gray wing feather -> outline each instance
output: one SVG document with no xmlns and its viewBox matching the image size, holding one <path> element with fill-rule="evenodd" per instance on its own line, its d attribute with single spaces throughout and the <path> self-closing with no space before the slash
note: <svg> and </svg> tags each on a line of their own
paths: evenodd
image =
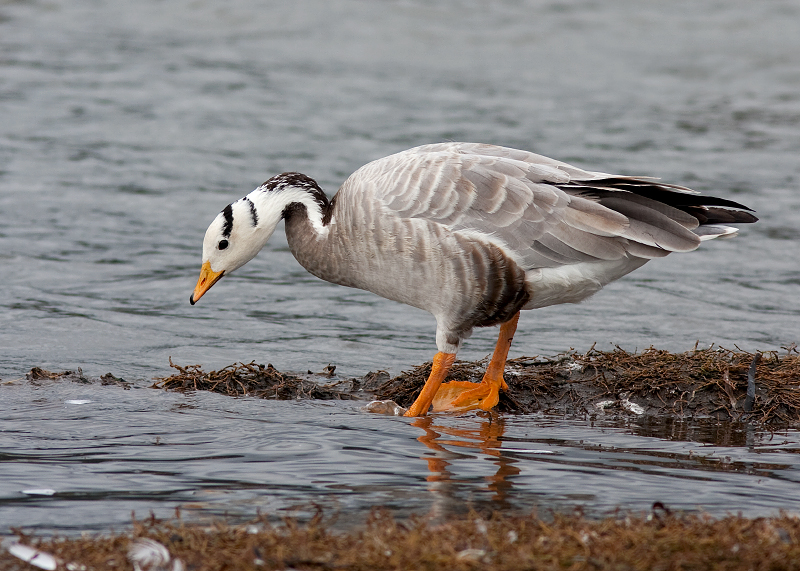
<svg viewBox="0 0 800 571">
<path fill-rule="evenodd" d="M 646 245 L 671 251 L 690 251 L 696 249 L 700 242 L 698 236 L 679 223 L 658 210 L 647 205 L 629 200 L 629 193 L 623 193 L 619 196 L 610 196 L 600 200 L 602 204 L 628 217 L 629 221 L 629 228 L 622 235 L 629 239 Z"/>
<path fill-rule="evenodd" d="M 672 251 L 688 251 L 697 248 L 701 238 L 691 230 L 698 227 L 698 219 L 682 210 L 626 190 L 638 185 L 666 187 L 675 192 L 693 192 L 680 186 L 662 185 L 646 179 L 586 171 L 559 161 L 524 151 L 495 146 L 469 143 L 442 143 L 419 147 L 366 164 L 349 178 L 340 192 L 358 188 L 363 200 L 383 207 L 386 214 L 402 219 L 419 218 L 442 225 L 451 231 L 477 233 L 496 243 L 500 243 L 527 269 L 551 267 L 588 261 L 615 260 L 629 255 L 645 258 L 660 257 Z"/>
</svg>

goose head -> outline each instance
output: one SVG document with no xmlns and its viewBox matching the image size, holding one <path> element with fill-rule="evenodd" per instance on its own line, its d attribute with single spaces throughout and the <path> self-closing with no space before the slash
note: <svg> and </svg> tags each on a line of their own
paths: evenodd
<svg viewBox="0 0 800 571">
<path fill-rule="evenodd" d="M 203 243 L 202 265 L 199 279 L 189 302 L 194 305 L 219 279 L 241 267 L 253 258 L 264 247 L 279 219 L 274 222 L 270 231 L 266 232 L 266 224 L 260 224 L 255 204 L 248 196 L 226 206 L 215 218 L 206 231 Z"/>
<path fill-rule="evenodd" d="M 316 228 L 322 229 L 322 208 L 328 205 L 325 195 L 313 180 L 299 173 L 283 173 L 272 178 L 246 196 L 226 206 L 215 218 L 207 229 L 203 243 L 202 266 L 198 281 L 189 301 L 193 305 L 219 280 L 247 263 L 264 247 L 279 223 L 296 204 L 303 206 L 305 212 Z"/>
</svg>

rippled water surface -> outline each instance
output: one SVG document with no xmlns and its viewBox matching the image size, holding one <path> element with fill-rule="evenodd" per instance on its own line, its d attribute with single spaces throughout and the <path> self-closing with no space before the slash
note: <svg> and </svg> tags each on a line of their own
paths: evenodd
<svg viewBox="0 0 800 571">
<path fill-rule="evenodd" d="M 582 304 L 524 313 L 511 356 L 559 353 L 571 347 L 689 349 L 696 343 L 769 351 L 800 340 L 800 190 L 800 8 L 795 1 L 733 2 L 448 1 L 136 2 L 42 0 L 0 3 L 0 492 L 0 523 L 50 529 L 99 529 L 127 524 L 132 510 L 168 515 L 175 509 L 246 516 L 262 511 L 308 510 L 311 503 L 355 515 L 381 504 L 403 513 L 459 514 L 470 507 L 568 509 L 577 504 L 598 515 L 615 508 L 646 509 L 657 499 L 677 508 L 751 515 L 798 509 L 798 433 L 771 434 L 736 425 L 601 421 L 471 415 L 410 421 L 364 414 L 357 403 L 270 402 L 205 394 L 180 395 L 149 389 L 153 377 L 169 374 L 168 359 L 216 368 L 238 361 L 272 362 L 280 370 L 318 370 L 332 362 L 344 377 L 381 369 L 395 373 L 431 358 L 435 348 L 431 315 L 361 292 L 319 282 L 294 262 L 280 231 L 257 259 L 220 283 L 195 308 L 186 303 L 198 274 L 202 233 L 217 211 L 276 173 L 296 169 L 318 180 L 330 195 L 353 170 L 373 159 L 416 145 L 445 140 L 481 141 L 528 149 L 592 169 L 653 176 L 746 203 L 762 218 L 733 240 L 708 242 L 697 252 L 654 261 Z M 20 381 L 32 366 L 122 376 L 134 386 Z M 496 331 L 482 330 L 466 343 L 461 358 L 481 358 L 491 351 Z M 30 489 L 53 490 L 53 495 L 22 493 Z"/>
</svg>

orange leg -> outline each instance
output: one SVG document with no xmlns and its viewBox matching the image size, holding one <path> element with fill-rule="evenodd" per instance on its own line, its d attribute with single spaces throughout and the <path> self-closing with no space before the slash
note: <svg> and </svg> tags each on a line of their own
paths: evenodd
<svg viewBox="0 0 800 571">
<path fill-rule="evenodd" d="M 409 417 L 417 417 L 426 415 L 430 406 L 449 370 L 455 360 L 456 353 L 449 353 L 437 352 L 433 360 L 432 370 L 420 394 L 404 416 Z"/>
<path fill-rule="evenodd" d="M 503 378 L 503 374 L 507 357 L 520 315 L 518 311 L 509 321 L 501 325 L 499 337 L 492 357 L 481 383 L 459 382 L 455 381 L 442 385 L 433 403 L 435 411 L 459 411 L 480 408 L 487 411 L 496 406 L 499 400 L 499 389 L 507 390 L 508 386 Z"/>
</svg>

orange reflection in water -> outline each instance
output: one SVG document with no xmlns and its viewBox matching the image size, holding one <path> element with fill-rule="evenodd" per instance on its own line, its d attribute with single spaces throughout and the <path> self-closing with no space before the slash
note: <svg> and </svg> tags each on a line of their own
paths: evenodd
<svg viewBox="0 0 800 571">
<path fill-rule="evenodd" d="M 427 462 L 430 475 L 426 478 L 429 483 L 457 482 L 449 468 L 452 461 L 462 458 L 469 458 L 460 451 L 474 450 L 496 458 L 497 469 L 493 475 L 486 477 L 488 491 L 494 492 L 493 501 L 504 504 L 512 488 L 512 483 L 507 479 L 520 473 L 520 469 L 515 466 L 517 460 L 504 455 L 502 448 L 502 437 L 505 431 L 505 420 L 497 413 L 487 413 L 486 418 L 482 420 L 477 428 L 465 429 L 436 424 L 436 417 L 427 416 L 415 419 L 410 425 L 423 429 L 424 433 L 416 439 L 436 454 L 426 454 L 420 457 Z M 441 491 L 441 486 L 436 486 L 437 491 Z"/>
</svg>

